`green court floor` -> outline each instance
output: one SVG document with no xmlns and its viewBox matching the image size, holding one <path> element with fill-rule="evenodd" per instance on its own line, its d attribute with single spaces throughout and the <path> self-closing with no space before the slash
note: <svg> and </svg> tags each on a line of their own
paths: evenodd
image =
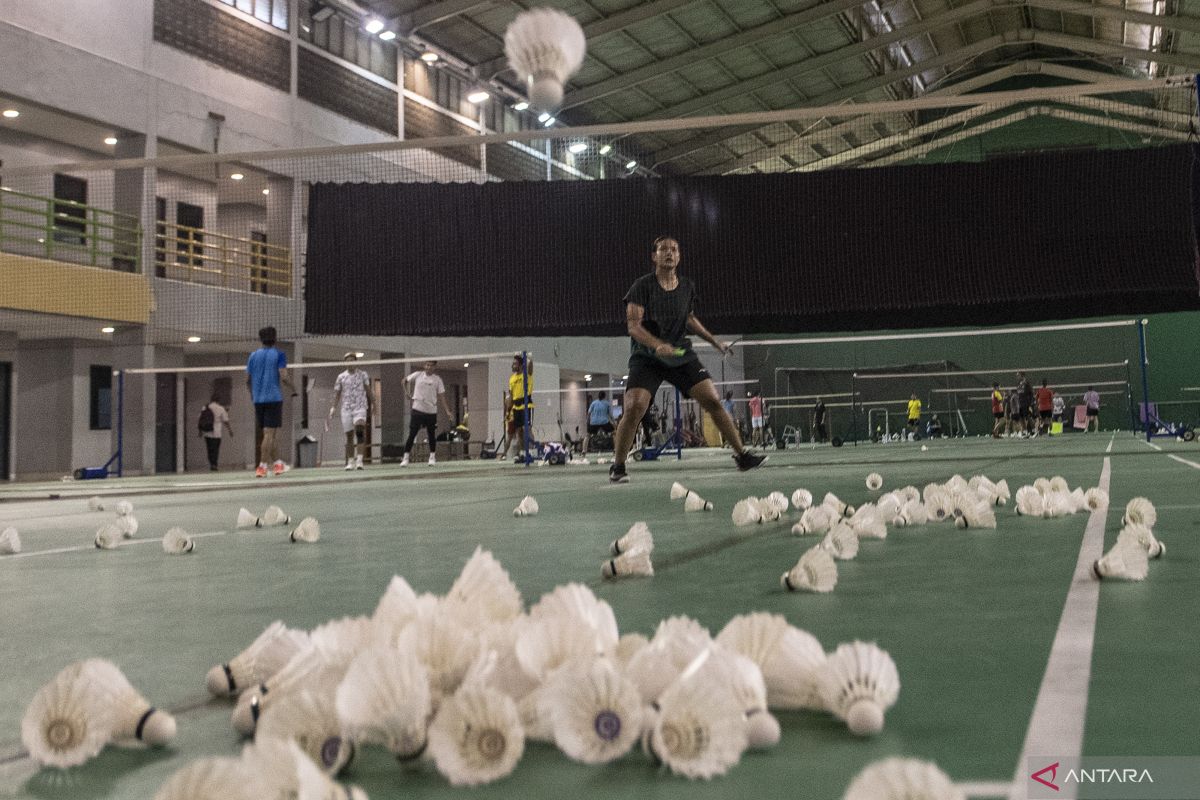
<svg viewBox="0 0 1200 800">
<path fill-rule="evenodd" d="M 960 531 L 945 525 L 891 530 L 886 541 L 865 540 L 857 560 L 840 563 L 839 585 L 830 596 L 787 594 L 778 578 L 814 541 L 789 535 L 794 518 L 750 529 L 734 528 L 728 512 L 741 496 L 804 487 L 857 503 L 870 498 L 863 477 L 876 469 L 890 488 L 982 472 L 1015 488 L 1040 476 L 1063 475 L 1072 485 L 1095 486 L 1110 448 L 1112 501 L 1105 531 L 1106 546 L 1114 542 L 1125 502 L 1146 495 L 1160 508 L 1156 532 L 1169 546 L 1144 583 L 1101 585 L 1085 726 L 1084 755 L 1200 755 L 1200 628 L 1200 445 L 1156 442 L 1157 451 L 1128 433 L 1057 439 L 936 441 L 925 451 L 909 443 L 775 451 L 764 468 L 742 475 L 725 452 L 689 451 L 683 459 L 631 465 L 631 484 L 610 487 L 603 465 L 530 468 L 474 462 L 345 473 L 338 469 L 300 470 L 262 481 L 241 473 L 10 486 L 0 489 L 0 525 L 19 528 L 26 557 L 0 557 L 3 645 L 0 649 L 0 797 L 150 798 L 159 784 L 193 756 L 236 753 L 240 742 L 228 724 L 230 704 L 207 699 L 203 686 L 206 669 L 236 653 L 274 619 L 307 628 L 338 616 L 370 613 L 392 574 L 404 575 L 417 591 L 444 592 L 478 543 L 491 550 L 508 569 L 528 605 L 560 582 L 584 581 L 613 606 L 622 631 L 652 632 L 658 620 L 675 613 L 693 616 L 715 633 L 735 613 L 775 611 L 816 635 L 828 650 L 852 638 L 879 642 L 896 660 L 903 688 L 880 737 L 859 741 L 829 717 L 813 713 L 782 713 L 783 741 L 771 752 L 749 754 L 726 777 L 702 784 L 662 774 L 638 753 L 601 769 L 574 764 L 549 746 L 531 744 L 513 776 L 474 791 L 475 797 L 702 798 L 837 798 L 862 765 L 893 754 L 933 759 L 962 784 L 992 784 L 977 797 L 1001 796 L 1014 775 L 1089 517 L 1034 521 L 1000 509 L 998 531 Z M 112 658 L 153 703 L 178 711 L 179 737 L 165 752 L 109 749 L 91 763 L 71 772 L 37 771 L 22 754 L 18 724 L 32 694 L 66 663 L 93 655 Z M 99 491 L 133 501 L 142 539 L 157 538 L 174 524 L 205 535 L 191 557 L 167 557 L 156 542 L 97 552 L 90 539 L 109 513 L 87 511 L 86 497 Z M 459 796 L 431 767 L 405 773 L 383 754 L 366 752 L 343 777 L 377 798 Z M 641 519 L 654 533 L 656 576 L 607 584 L 598 578 L 606 544 Z M 323 539 L 312 546 L 288 545 L 285 528 L 236 534 L 232 525 L 240 505 L 259 511 L 270 503 L 321 520 Z M 717 505 L 714 514 L 686 514 L 667 494 L 678 479 Z M 539 499 L 539 516 L 514 520 L 511 510 L 525 493 Z"/>
</svg>

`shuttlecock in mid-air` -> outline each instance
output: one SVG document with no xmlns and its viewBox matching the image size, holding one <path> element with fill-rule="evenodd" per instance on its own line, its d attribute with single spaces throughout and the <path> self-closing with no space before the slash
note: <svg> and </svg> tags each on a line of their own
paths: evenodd
<svg viewBox="0 0 1200 800">
<path fill-rule="evenodd" d="M 193 552 L 195 545 L 194 541 L 183 528 L 174 527 L 168 530 L 164 536 L 162 542 L 163 551 L 169 554 L 185 554 Z"/>
<path fill-rule="evenodd" d="M 208 691 L 215 696 L 235 695 L 243 690 L 265 682 L 287 664 L 293 656 L 305 649 L 309 644 L 309 637 L 305 631 L 288 629 L 281 620 L 270 625 L 244 650 L 226 663 L 214 666 L 207 672 L 206 683 Z"/>
<path fill-rule="evenodd" d="M 837 582 L 837 566 L 830 552 L 818 544 L 803 554 L 795 566 L 781 576 L 780 584 L 789 591 L 806 591 L 824 593 L 832 591 Z"/>
<path fill-rule="evenodd" d="M 654 576 L 653 568 L 650 556 L 650 552 L 636 548 L 603 562 L 601 570 L 602 576 L 607 579 L 632 576 Z"/>
<path fill-rule="evenodd" d="M 611 543 L 610 548 L 611 555 L 616 556 L 637 549 L 642 549 L 649 553 L 653 551 L 654 544 L 652 535 L 645 522 L 636 522 L 630 528 L 626 534 Z"/>
<path fill-rule="evenodd" d="M 873 472 L 866 476 L 866 487 L 872 491 L 877 491 L 882 488 L 883 482 L 882 476 L 879 473 Z"/>
<path fill-rule="evenodd" d="M 96 711 L 86 681 L 81 678 L 84 662 L 77 662 L 64 669 L 51 681 L 39 689 L 22 718 L 21 727 L 22 741 L 32 758 L 41 765 L 65 768 L 81 764 L 98 754 L 110 737 L 109 719 Z"/>
<path fill-rule="evenodd" d="M 825 706 L 836 717 L 845 721 L 851 732 L 861 736 L 876 734 L 883 729 L 885 711 L 897 702 L 900 686 L 899 678 L 894 662 L 888 653 L 874 644 L 856 641 L 839 645 L 836 651 L 829 655 L 818 676 L 819 690 Z"/>
<path fill-rule="evenodd" d="M 1165 552 L 1165 544 L 1156 538 L 1150 528 L 1144 525 L 1133 523 L 1128 525 L 1119 532 L 1118 541 L 1127 540 L 1135 542 L 1145 549 L 1149 558 L 1160 558 Z"/>
<path fill-rule="evenodd" d="M 1098 579 L 1113 578 L 1140 581 L 1148 575 L 1148 551 L 1135 539 L 1118 537 L 1117 543 L 1102 557 L 1093 563 L 1093 573 Z"/>
<path fill-rule="evenodd" d="M 539 505 L 535 498 L 531 496 L 525 496 L 514 510 L 513 515 L 517 517 L 521 517 L 537 515 L 539 511 Z"/>
<path fill-rule="evenodd" d="M 511 698 L 497 690 L 477 685 L 465 686 L 442 702 L 429 730 L 429 751 L 438 770 L 455 786 L 474 786 L 489 783 L 507 775 L 514 769 L 524 750 L 524 733 L 515 703 Z"/>
<path fill-rule="evenodd" d="M 121 526 L 114 522 L 103 525 L 96 533 L 94 540 L 94 544 L 97 549 L 113 549 L 117 548 L 125 537 Z"/>
<path fill-rule="evenodd" d="M 21 549 L 21 541 L 18 532 L 15 528 L 9 527 L 0 532 L 0 555 L 11 555 L 20 553 Z"/>
<path fill-rule="evenodd" d="M 689 490 L 684 499 L 684 507 L 686 512 L 709 511 L 713 511 L 713 504 L 705 500 L 695 492 Z"/>
<path fill-rule="evenodd" d="M 236 529 L 245 529 L 261 527 L 261 520 L 246 508 L 240 508 L 236 522 Z"/>
<path fill-rule="evenodd" d="M 260 520 L 261 525 L 265 527 L 270 526 L 280 526 L 290 524 L 292 518 L 276 505 L 272 505 L 267 508 Z"/>
<path fill-rule="evenodd" d="M 902 758 L 890 758 L 867 765 L 853 780 L 841 800 L 966 800 L 966 796 L 941 769 L 931 762 Z"/>
<path fill-rule="evenodd" d="M 509 64 L 520 80 L 528 86 L 530 102 L 536 107 L 547 110 L 556 108 L 562 100 L 564 82 L 579 69 L 586 52 L 586 40 L 582 28 L 571 16 L 559 10 L 547 8 L 537 8 L 520 13 L 507 28 L 504 38 L 504 49 Z"/>
<path fill-rule="evenodd" d="M 320 540 L 321 533 L 319 523 L 314 517 L 306 517 L 299 524 L 289 535 L 289 541 L 296 542 L 314 543 Z"/>
</svg>

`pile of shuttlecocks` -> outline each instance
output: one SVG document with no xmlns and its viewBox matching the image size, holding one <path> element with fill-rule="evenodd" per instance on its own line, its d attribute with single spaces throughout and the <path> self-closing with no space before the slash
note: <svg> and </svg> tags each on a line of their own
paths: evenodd
<svg viewBox="0 0 1200 800">
<path fill-rule="evenodd" d="M 232 721 L 237 731 L 255 736 L 256 746 L 290 747 L 330 780 L 363 748 L 382 748 L 411 770 L 430 765 L 457 787 L 496 782 L 514 770 L 529 740 L 551 743 L 572 760 L 601 765 L 625 756 L 640 743 L 647 756 L 676 775 L 706 779 L 728 772 L 748 749 L 773 747 L 782 735 L 773 710 L 809 709 L 829 712 L 860 736 L 878 732 L 899 691 L 899 676 L 889 655 L 872 643 L 848 642 L 827 655 L 817 639 L 776 614 L 756 613 L 735 616 L 715 638 L 694 619 L 678 616 L 661 621 L 651 637 L 619 631 L 613 609 L 583 584 L 559 585 L 526 610 L 521 594 L 499 561 L 478 547 L 445 595 L 417 594 L 403 577 L 393 577 L 372 615 L 334 620 L 307 632 L 274 621 L 245 650 L 209 670 L 205 684 L 212 695 L 236 698 Z M 188 766 L 162 787 L 160 798 L 190 797 L 181 787 L 210 775 L 202 765 L 244 776 L 237 759 L 208 759 Z M 609 546 L 614 559 L 653 545 L 650 531 L 640 522 Z"/>
<path fill-rule="evenodd" d="M 1165 553 L 1166 545 L 1155 536 L 1153 529 L 1157 522 L 1157 512 L 1151 501 L 1143 497 L 1134 497 L 1127 505 L 1122 520 L 1122 528 L 1113 547 L 1093 564 L 1093 573 L 1098 579 L 1111 578 L 1140 581 L 1147 577 L 1149 570 L 1149 560 L 1162 557 Z"/>
<path fill-rule="evenodd" d="M 601 576 L 608 579 L 632 576 L 654 576 L 651 557 L 654 547 L 653 537 L 646 523 L 638 521 L 634 523 L 624 535 L 610 543 L 610 558 L 601 564 Z"/>
<path fill-rule="evenodd" d="M 1017 491 L 1015 498 L 1015 513 L 1025 516 L 1048 518 L 1056 518 L 1072 515 L 1080 512 L 1105 511 L 1108 505 L 1108 497 L 1106 492 L 1098 487 L 1085 490 L 1079 487 L 1072 490 L 1063 476 L 1055 476 L 1051 478 L 1038 477 L 1032 485 L 1021 486 Z"/>
<path fill-rule="evenodd" d="M 789 508 L 789 500 L 783 492 L 774 491 L 763 497 L 750 496 L 738 501 L 732 510 L 731 517 L 735 525 L 740 527 L 755 524 L 778 521 Z"/>
<path fill-rule="evenodd" d="M 111 504 L 106 503 L 98 497 L 94 497 L 89 500 L 89 511 L 101 511 L 111 507 L 116 513 L 115 519 L 104 524 L 96 531 L 93 542 L 97 549 L 114 549 L 119 546 L 124 539 L 131 539 L 137 533 L 139 526 L 138 520 L 133 515 L 133 506 L 128 500 L 121 500 Z"/>
<path fill-rule="evenodd" d="M 713 504 L 703 498 L 695 492 L 687 488 L 678 482 L 674 482 L 671 487 L 670 492 L 670 500 L 683 500 L 684 510 L 688 512 L 705 511 L 713 511 Z"/>
<path fill-rule="evenodd" d="M 853 780 L 843 796 L 843 800 L 966 800 L 966 796 L 936 764 L 915 759 L 889 758 L 868 765 Z"/>
<path fill-rule="evenodd" d="M 176 722 L 171 715 L 154 707 L 140 695 L 116 665 L 104 659 L 89 659 L 70 664 L 37 692 L 27 709 L 21 723 L 22 741 L 33 759 L 41 765 L 63 768 L 79 765 L 94 757 L 109 743 L 138 739 L 148 745 L 161 746 L 173 741 L 176 733 Z"/>
</svg>

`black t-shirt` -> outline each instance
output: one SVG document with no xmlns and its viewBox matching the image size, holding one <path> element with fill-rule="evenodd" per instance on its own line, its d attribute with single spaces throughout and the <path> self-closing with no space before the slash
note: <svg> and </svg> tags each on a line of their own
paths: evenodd
<svg viewBox="0 0 1200 800">
<path fill-rule="evenodd" d="M 825 418 L 826 408 L 825 404 L 821 403 L 817 403 L 814 407 L 815 420 L 817 424 L 822 424 Z"/>
<path fill-rule="evenodd" d="M 652 335 L 686 352 L 680 356 L 655 357 L 653 350 L 631 339 L 631 357 L 646 356 L 672 366 L 678 366 L 696 358 L 686 333 L 687 319 L 694 310 L 697 295 L 694 283 L 682 276 L 677 276 L 678 284 L 674 290 L 666 291 L 659 284 L 655 273 L 651 272 L 637 279 L 633 284 L 623 299 L 625 303 L 634 303 L 644 308 L 643 325 Z"/>
</svg>

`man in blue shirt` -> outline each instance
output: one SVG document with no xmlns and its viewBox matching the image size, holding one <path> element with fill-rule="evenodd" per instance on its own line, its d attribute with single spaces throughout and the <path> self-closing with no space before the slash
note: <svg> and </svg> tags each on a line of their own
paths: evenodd
<svg viewBox="0 0 1200 800">
<path fill-rule="evenodd" d="M 605 393 L 601 392 L 588 406 L 588 415 L 587 436 L 584 443 L 584 453 L 588 452 L 591 436 L 601 432 L 605 432 L 611 435 L 613 431 L 610 406 Z"/>
<path fill-rule="evenodd" d="M 277 433 L 282 424 L 283 386 L 294 391 L 286 370 L 287 364 L 285 353 L 275 348 L 277 330 L 269 325 L 258 331 L 262 347 L 251 354 L 247 364 L 247 385 L 251 392 L 258 424 L 262 429 L 262 440 L 260 450 L 260 461 L 256 469 L 256 477 L 262 478 L 268 474 L 268 463 L 273 462 L 274 475 L 281 475 L 285 467 L 279 456 Z"/>
</svg>

